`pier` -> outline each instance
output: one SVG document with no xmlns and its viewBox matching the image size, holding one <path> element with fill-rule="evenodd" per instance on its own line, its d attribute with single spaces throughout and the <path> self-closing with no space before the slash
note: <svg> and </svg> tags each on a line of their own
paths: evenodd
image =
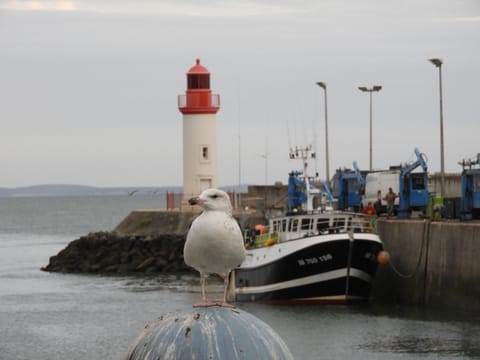
<svg viewBox="0 0 480 360">
<path fill-rule="evenodd" d="M 377 228 L 384 244 L 385 248 L 391 255 L 391 262 L 389 266 L 382 266 L 378 268 L 373 288 L 373 301 L 381 303 L 388 303 L 453 307 L 471 311 L 480 310 L 480 288 L 477 283 L 480 276 L 480 222 L 472 221 L 468 222 L 450 221 L 410 220 L 382 220 L 377 221 Z"/>
</svg>

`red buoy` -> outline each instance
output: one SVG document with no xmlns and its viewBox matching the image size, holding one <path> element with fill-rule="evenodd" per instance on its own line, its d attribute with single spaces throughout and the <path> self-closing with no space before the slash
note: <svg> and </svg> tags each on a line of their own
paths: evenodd
<svg viewBox="0 0 480 360">
<path fill-rule="evenodd" d="M 377 262 L 381 265 L 388 265 L 388 264 L 390 260 L 390 256 L 388 252 L 383 250 L 377 254 Z"/>
</svg>

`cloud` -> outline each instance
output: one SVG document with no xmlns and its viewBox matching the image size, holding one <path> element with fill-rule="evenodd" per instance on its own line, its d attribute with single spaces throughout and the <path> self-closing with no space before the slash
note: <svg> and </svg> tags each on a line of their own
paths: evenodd
<svg viewBox="0 0 480 360">
<path fill-rule="evenodd" d="M 465 23 L 469 22 L 473 23 L 476 22 L 480 22 L 480 16 L 466 16 L 462 17 L 457 17 L 443 18 L 435 19 L 434 21 L 440 22 Z"/>
<path fill-rule="evenodd" d="M 31 1 L 13 0 L 9 1 L 2 5 L 0 5 L 0 9 L 9 10 L 17 10 L 40 11 L 73 11 L 78 9 L 77 4 L 73 1 L 63 0 L 65 1 Z"/>
<path fill-rule="evenodd" d="M 227 2 L 207 1 L 200 3 L 192 1 L 117 1 L 113 2 L 98 0 L 83 1 L 61 0 L 63 1 L 47 0 L 11 0 L 2 5 L 0 3 L 0 9 L 11 10 L 48 11 L 82 11 L 117 14 L 117 13 L 161 15 L 168 16 L 215 17 L 240 17 L 289 14 L 301 12 L 297 6 L 284 4 L 267 4 L 256 1 L 233 1 Z"/>
</svg>

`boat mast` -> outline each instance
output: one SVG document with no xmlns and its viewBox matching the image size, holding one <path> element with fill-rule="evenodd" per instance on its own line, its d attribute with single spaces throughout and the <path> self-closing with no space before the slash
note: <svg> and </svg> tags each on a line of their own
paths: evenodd
<svg viewBox="0 0 480 360">
<path fill-rule="evenodd" d="M 312 145 L 309 145 L 305 147 L 296 147 L 290 149 L 290 159 L 302 160 L 303 167 L 303 171 L 302 175 L 305 183 L 305 190 L 307 198 L 306 209 L 304 209 L 308 212 L 315 210 L 313 206 L 313 202 L 314 196 L 320 194 L 319 189 L 315 188 L 315 186 L 310 184 L 310 180 L 308 174 L 308 160 L 315 159 L 316 153 L 312 149 Z"/>
</svg>

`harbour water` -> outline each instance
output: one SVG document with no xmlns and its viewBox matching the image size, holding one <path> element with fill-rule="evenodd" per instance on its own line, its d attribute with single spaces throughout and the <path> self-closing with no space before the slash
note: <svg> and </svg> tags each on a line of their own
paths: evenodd
<svg viewBox="0 0 480 360">
<path fill-rule="evenodd" d="M 92 231 L 111 230 L 133 209 L 155 209 L 163 205 L 158 195 L 139 195 L 131 196 L 59 197 L 31 198 L 0 198 L 0 360 L 26 359 L 50 360 L 61 359 L 122 359 L 130 345 L 146 324 L 164 314 L 189 309 L 199 296 L 198 278 L 194 275 L 107 276 L 58 274 L 42 272 L 40 268 L 48 263 L 48 258 L 56 254 L 71 241 Z M 286 342 L 296 359 L 480 359 L 480 314 L 457 312 L 453 303 L 451 309 L 439 309 L 371 304 L 356 306 L 271 306 L 256 304 L 236 304 L 241 308 L 255 315 L 273 327 Z M 222 287 L 220 282 L 214 281 L 209 285 L 208 292 L 219 298 Z"/>
</svg>

